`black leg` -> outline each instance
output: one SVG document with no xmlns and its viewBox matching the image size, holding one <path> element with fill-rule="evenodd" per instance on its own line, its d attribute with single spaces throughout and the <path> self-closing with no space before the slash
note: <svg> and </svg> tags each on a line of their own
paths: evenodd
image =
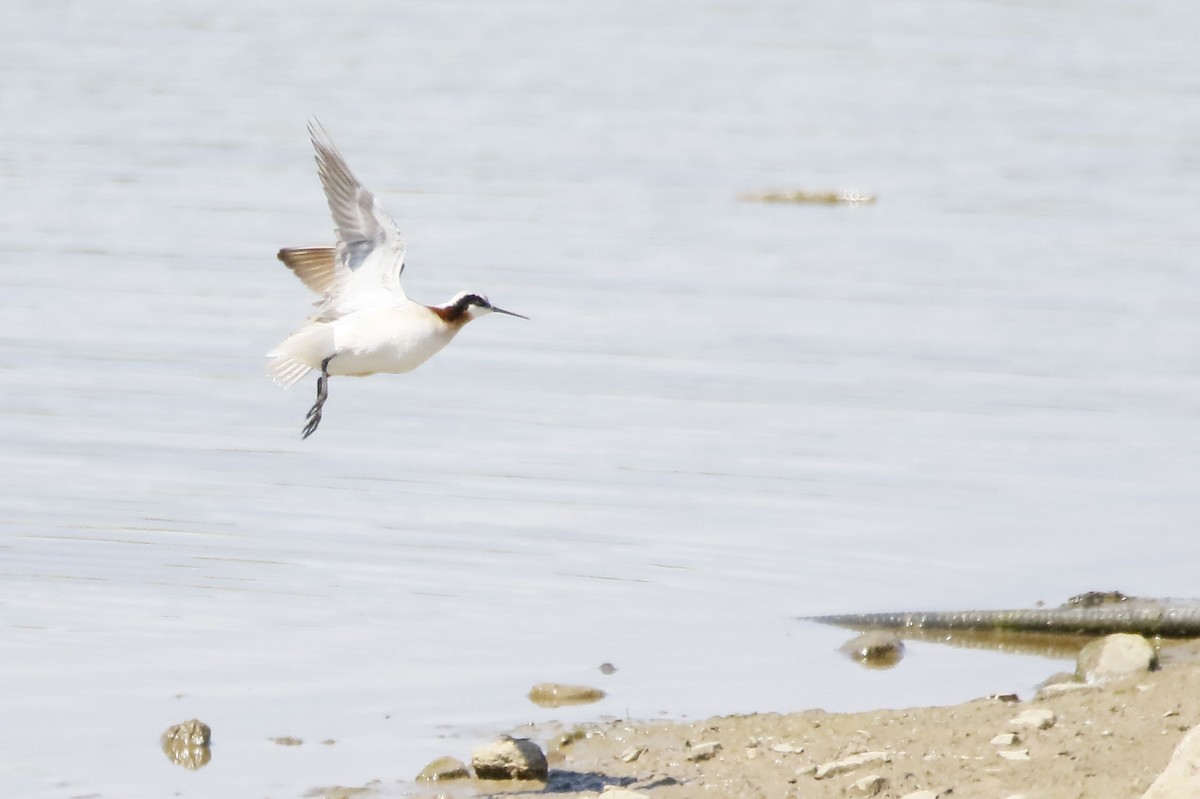
<svg viewBox="0 0 1200 799">
<path fill-rule="evenodd" d="M 305 425 L 302 432 L 302 438 L 307 439 L 319 426 L 322 416 L 322 408 L 328 396 L 328 382 L 329 376 L 328 367 L 333 355 L 323 361 L 321 365 L 321 374 L 318 379 L 317 386 L 317 400 L 308 412 Z"/>
</svg>

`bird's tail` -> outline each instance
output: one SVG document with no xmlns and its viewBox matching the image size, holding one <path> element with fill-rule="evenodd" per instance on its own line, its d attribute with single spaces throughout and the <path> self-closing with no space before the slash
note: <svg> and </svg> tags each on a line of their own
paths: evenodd
<svg viewBox="0 0 1200 799">
<path fill-rule="evenodd" d="M 272 379 L 283 388 L 289 388 L 304 377 L 332 353 L 333 338 L 331 329 L 325 324 L 316 323 L 308 325 L 287 338 L 266 355 L 269 360 L 267 370 Z"/>
<path fill-rule="evenodd" d="M 268 353 L 268 373 L 277 384 L 284 388 L 289 388 L 304 377 L 311 371 L 312 367 L 277 349 Z"/>
</svg>

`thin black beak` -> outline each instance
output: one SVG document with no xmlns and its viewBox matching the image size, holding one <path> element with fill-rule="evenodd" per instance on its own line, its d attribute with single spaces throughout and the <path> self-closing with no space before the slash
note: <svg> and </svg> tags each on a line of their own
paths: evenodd
<svg viewBox="0 0 1200 799">
<path fill-rule="evenodd" d="M 512 316 L 528 320 L 530 318 L 521 314 L 506 310 L 493 306 L 490 309 L 494 312 Z"/>
</svg>

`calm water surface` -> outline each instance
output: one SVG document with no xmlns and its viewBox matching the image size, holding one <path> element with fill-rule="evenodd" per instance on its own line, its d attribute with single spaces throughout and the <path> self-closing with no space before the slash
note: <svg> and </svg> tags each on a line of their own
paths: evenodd
<svg viewBox="0 0 1200 799">
<path fill-rule="evenodd" d="M 1101 2 L 617 3 L 161 3 L 15 0 L 0 10 L 0 181 L 5 224 L 0 227 L 0 468 L 0 782 L 13 797 L 298 796 L 316 786 L 380 781 L 394 795 L 425 762 L 534 721 L 942 703 L 1000 690 L 1026 690 L 1059 664 L 917 645 L 897 670 L 866 673 L 833 653 L 844 634 L 795 621 L 796 615 L 863 610 L 1021 606 L 1095 588 L 1158 596 L 1195 596 L 1200 467 L 1200 69 L 1194 4 Z M 468 287 L 533 318 L 477 321 L 443 354 L 410 376 L 334 381 L 322 430 L 300 442 L 312 381 L 286 394 L 265 378 L 262 354 L 302 320 L 311 297 L 272 257 L 278 246 L 329 242 L 331 235 L 303 127 L 315 113 L 409 236 L 408 293 L 434 303 Z M 162 729 L 195 715 L 214 727 L 213 762 L 195 774 L 171 765 L 156 746 Z M 769 188 L 877 192 L 879 203 L 857 207 L 767 206 L 738 199 Z M 567 711 L 539 710 L 523 696 L 539 680 L 586 682 L 610 691 L 603 704 Z"/>
</svg>

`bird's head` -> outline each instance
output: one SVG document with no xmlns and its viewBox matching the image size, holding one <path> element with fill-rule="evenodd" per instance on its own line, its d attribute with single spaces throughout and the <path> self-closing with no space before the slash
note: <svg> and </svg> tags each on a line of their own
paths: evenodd
<svg viewBox="0 0 1200 799">
<path fill-rule="evenodd" d="M 526 316 L 494 306 L 484 295 L 471 292 L 460 292 L 444 307 L 447 311 L 447 316 L 454 320 L 461 319 L 465 322 L 492 313 L 499 313 L 525 319 L 529 319 Z"/>
</svg>

